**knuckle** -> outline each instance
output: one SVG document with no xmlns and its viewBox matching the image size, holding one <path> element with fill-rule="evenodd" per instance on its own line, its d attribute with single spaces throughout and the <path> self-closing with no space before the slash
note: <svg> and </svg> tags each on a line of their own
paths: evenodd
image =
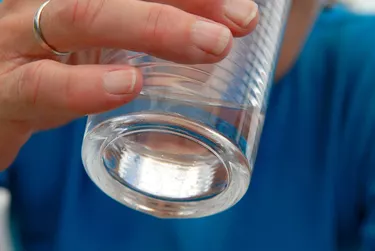
<svg viewBox="0 0 375 251">
<path fill-rule="evenodd" d="M 45 75 L 45 68 L 47 61 L 41 60 L 43 61 L 38 61 L 31 64 L 22 71 L 18 77 L 15 88 L 15 94 L 21 102 L 28 106 L 35 107 L 38 103 L 40 96 L 40 88 L 42 84 L 44 73 Z"/>
<path fill-rule="evenodd" d="M 57 14 L 64 23 L 68 25 L 68 27 L 73 27 L 80 30 L 87 29 L 93 26 L 98 18 L 102 12 L 103 7 L 105 4 L 106 0 L 68 0 L 63 2 L 63 7 L 59 10 Z"/>
<path fill-rule="evenodd" d="M 167 5 L 161 5 L 157 4 L 150 8 L 145 26 L 144 33 L 143 33 L 145 37 L 143 41 L 154 41 L 163 44 L 165 38 L 168 31 L 169 27 L 173 21 L 173 15 L 175 8 L 171 6 Z"/>
<path fill-rule="evenodd" d="M 12 95 L 10 95 L 9 86 L 10 86 L 9 81 L 10 83 L 9 78 L 1 77 L 0 80 L 1 85 L 0 98 L 0 120 L 6 118 L 9 113 L 9 107 L 12 107 L 13 104 Z"/>
<path fill-rule="evenodd" d="M 75 105 L 74 101 L 77 100 L 78 97 L 76 96 L 75 89 L 77 82 L 75 81 L 74 80 L 72 75 L 68 75 L 61 81 L 65 83 L 66 84 L 62 85 L 61 94 L 61 106 L 63 106 L 59 108 L 65 108 L 62 110 L 67 110 L 74 113 L 76 112 L 75 109 Z"/>
</svg>

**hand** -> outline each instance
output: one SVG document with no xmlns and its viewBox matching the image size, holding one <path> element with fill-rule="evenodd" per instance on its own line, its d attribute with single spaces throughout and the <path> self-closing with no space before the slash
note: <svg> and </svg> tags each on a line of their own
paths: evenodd
<svg viewBox="0 0 375 251">
<path fill-rule="evenodd" d="M 75 51 L 68 57 L 57 57 L 41 47 L 34 36 L 32 27 L 34 14 L 43 2 L 39 0 L 5 0 L 0 6 L 0 150 L 0 169 L 8 166 L 13 160 L 21 146 L 33 132 L 59 126 L 85 114 L 97 113 L 118 107 L 130 101 L 141 91 L 142 77 L 138 70 L 124 64 L 107 64 L 114 51 L 101 49 L 106 48 L 123 49 L 144 52 L 165 59 L 183 63 L 211 63 L 223 59 L 230 50 L 233 36 L 242 36 L 252 31 L 256 25 L 258 17 L 256 4 L 250 0 L 157 0 L 153 1 L 127 0 L 52 0 L 44 9 L 41 16 L 41 28 L 46 41 L 58 51 Z"/>
</svg>

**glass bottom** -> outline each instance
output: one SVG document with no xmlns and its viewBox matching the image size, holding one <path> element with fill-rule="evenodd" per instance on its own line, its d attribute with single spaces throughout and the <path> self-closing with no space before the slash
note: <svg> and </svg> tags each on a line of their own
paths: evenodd
<svg viewBox="0 0 375 251">
<path fill-rule="evenodd" d="M 222 211 L 232 206 L 242 198 L 249 185 L 251 173 L 249 163 L 237 146 L 217 131 L 205 125 L 176 114 L 144 112 L 127 115 L 104 121 L 88 132 L 84 139 L 82 152 L 83 160 L 86 170 L 90 177 L 103 191 L 116 200 L 129 207 L 160 218 L 193 218 L 211 215 Z"/>
</svg>

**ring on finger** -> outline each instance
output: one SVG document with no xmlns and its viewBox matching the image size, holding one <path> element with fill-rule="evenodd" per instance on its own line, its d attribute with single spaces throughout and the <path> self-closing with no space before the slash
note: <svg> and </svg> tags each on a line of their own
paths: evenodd
<svg viewBox="0 0 375 251">
<path fill-rule="evenodd" d="M 41 16 L 44 9 L 50 1 L 51 0 L 48 0 L 45 2 L 39 7 L 34 16 L 33 23 L 33 28 L 35 36 L 40 46 L 44 49 L 58 56 L 65 56 L 70 54 L 72 52 L 61 52 L 59 51 L 48 43 L 45 38 L 42 31 L 40 23 L 41 19 Z"/>
</svg>

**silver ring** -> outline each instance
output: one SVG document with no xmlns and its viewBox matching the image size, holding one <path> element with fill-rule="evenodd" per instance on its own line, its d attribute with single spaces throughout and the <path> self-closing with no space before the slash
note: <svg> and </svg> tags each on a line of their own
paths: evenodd
<svg viewBox="0 0 375 251">
<path fill-rule="evenodd" d="M 58 56 L 65 56 L 71 53 L 69 52 L 60 52 L 55 48 L 49 44 L 48 43 L 44 37 L 42 32 L 40 24 L 41 16 L 43 10 L 50 1 L 51 0 L 48 0 L 42 4 L 36 12 L 34 16 L 33 23 L 33 28 L 35 36 L 38 42 L 41 46 L 41 47 L 50 52 Z"/>
</svg>

